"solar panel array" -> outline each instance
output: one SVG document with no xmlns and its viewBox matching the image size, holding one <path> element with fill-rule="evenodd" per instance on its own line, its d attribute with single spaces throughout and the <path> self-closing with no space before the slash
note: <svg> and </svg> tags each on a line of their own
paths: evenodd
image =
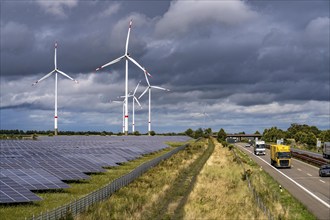
<svg viewBox="0 0 330 220">
<path fill-rule="evenodd" d="M 163 142 L 172 141 L 186 141 L 190 138 L 183 136 L 81 136 L 57 136 L 53 137 L 40 137 L 38 141 L 26 140 L 0 140 L 1 151 L 0 152 L 0 203 L 15 203 L 30 202 L 42 200 L 31 191 L 62 189 L 69 188 L 69 185 L 62 181 L 70 181 L 85 180 L 90 178 L 89 173 L 96 173 L 105 172 L 104 168 L 116 166 L 122 163 L 138 158 L 145 154 L 151 153 L 169 147 Z"/>
</svg>

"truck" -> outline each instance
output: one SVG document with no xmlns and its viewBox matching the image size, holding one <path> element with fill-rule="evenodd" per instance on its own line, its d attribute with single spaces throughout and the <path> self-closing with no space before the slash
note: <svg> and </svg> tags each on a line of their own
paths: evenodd
<svg viewBox="0 0 330 220">
<path fill-rule="evenodd" d="M 275 166 L 277 168 L 291 168 L 291 155 L 290 146 L 284 145 L 271 145 L 270 148 L 270 153 L 271 165 Z"/>
<path fill-rule="evenodd" d="M 323 157 L 326 158 L 330 158 L 330 142 L 324 142 L 322 149 Z"/>
<path fill-rule="evenodd" d="M 265 155 L 265 141 L 261 141 L 257 140 L 254 143 L 254 154 L 257 155 Z"/>
</svg>

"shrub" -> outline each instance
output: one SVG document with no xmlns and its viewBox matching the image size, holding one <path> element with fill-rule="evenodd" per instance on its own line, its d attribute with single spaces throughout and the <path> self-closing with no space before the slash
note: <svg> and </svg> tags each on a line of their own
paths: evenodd
<svg viewBox="0 0 330 220">
<path fill-rule="evenodd" d="M 32 139 L 34 140 L 37 140 L 38 135 L 35 133 L 32 135 Z"/>
<path fill-rule="evenodd" d="M 133 135 L 138 136 L 142 135 L 140 134 L 139 131 L 134 131 Z"/>
</svg>

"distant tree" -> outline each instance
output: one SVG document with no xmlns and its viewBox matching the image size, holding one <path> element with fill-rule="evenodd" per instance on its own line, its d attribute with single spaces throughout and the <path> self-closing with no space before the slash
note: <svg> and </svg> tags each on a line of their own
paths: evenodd
<svg viewBox="0 0 330 220">
<path fill-rule="evenodd" d="M 154 131 L 150 131 L 150 135 L 152 136 L 156 135 L 156 132 Z"/>
<path fill-rule="evenodd" d="M 320 132 L 319 137 L 322 142 L 330 142 L 330 128 L 329 130 L 325 130 Z"/>
<path fill-rule="evenodd" d="M 253 134 L 257 134 L 260 135 L 260 132 L 258 130 Z"/>
<path fill-rule="evenodd" d="M 263 140 L 270 142 L 276 142 L 277 139 L 286 138 L 286 132 L 282 130 L 277 128 L 278 127 L 273 127 L 269 129 L 265 129 L 263 133 Z"/>
<path fill-rule="evenodd" d="M 297 133 L 299 132 L 303 132 L 307 134 L 310 132 L 317 136 L 319 135 L 321 131 L 315 126 L 310 126 L 305 124 L 301 125 L 301 124 L 294 123 L 287 129 L 288 137 L 293 138 L 294 138 Z"/>
<path fill-rule="evenodd" d="M 202 128 L 197 129 L 194 133 L 194 138 L 196 139 L 202 137 L 203 137 L 203 135 L 204 133 Z"/>
<path fill-rule="evenodd" d="M 312 132 L 308 132 L 306 137 L 305 144 L 307 144 L 309 146 L 314 146 L 312 147 L 316 146 L 317 139 L 315 134 Z"/>
<path fill-rule="evenodd" d="M 218 133 L 217 135 L 217 139 L 219 142 L 224 141 L 225 141 L 227 136 L 226 133 L 223 128 L 221 128 Z"/>
<path fill-rule="evenodd" d="M 202 135 L 206 138 L 210 136 L 211 134 L 212 136 L 212 129 L 210 128 L 208 128 L 204 130 L 204 135 Z"/>
<path fill-rule="evenodd" d="M 133 135 L 138 136 L 140 136 L 141 135 L 139 131 L 134 131 Z"/>
<path fill-rule="evenodd" d="M 193 137 L 194 133 L 194 131 L 190 128 L 186 130 L 185 133 L 187 136 L 192 137 Z"/>
</svg>

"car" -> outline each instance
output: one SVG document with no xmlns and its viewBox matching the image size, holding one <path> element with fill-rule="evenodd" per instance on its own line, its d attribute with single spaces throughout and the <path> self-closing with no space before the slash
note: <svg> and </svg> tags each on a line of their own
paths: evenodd
<svg viewBox="0 0 330 220">
<path fill-rule="evenodd" d="M 245 147 L 250 147 L 251 145 L 252 144 L 249 143 L 245 144 Z"/>
<path fill-rule="evenodd" d="M 324 176 L 330 177 L 330 164 L 325 164 L 327 165 L 322 165 L 319 170 L 319 176 L 322 177 L 326 177 Z"/>
</svg>

